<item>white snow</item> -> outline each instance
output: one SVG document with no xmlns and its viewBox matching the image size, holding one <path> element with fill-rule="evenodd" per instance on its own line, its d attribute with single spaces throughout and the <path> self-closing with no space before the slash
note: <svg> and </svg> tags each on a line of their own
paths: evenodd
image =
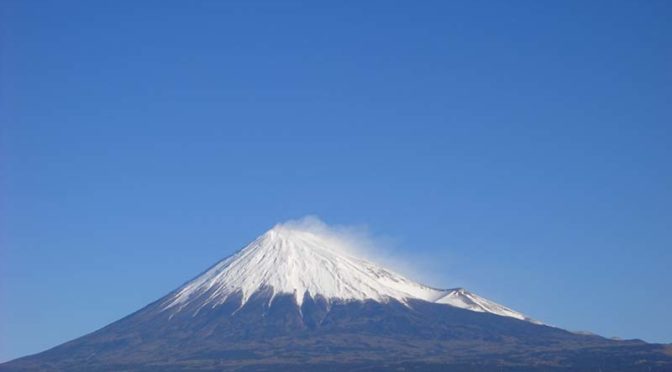
<svg viewBox="0 0 672 372">
<path fill-rule="evenodd" d="M 440 290 L 420 284 L 384 268 L 352 255 L 347 243 L 334 236 L 283 225 L 278 225 L 235 254 L 221 261 L 203 274 L 178 289 L 164 304 L 164 309 L 175 307 L 179 309 L 196 300 L 200 307 L 208 305 L 215 306 L 224 302 L 232 295 L 242 294 L 242 307 L 254 293 L 262 289 L 270 289 L 273 294 L 271 299 L 278 294 L 292 294 L 300 307 L 306 294 L 314 298 L 319 295 L 329 302 L 342 301 L 372 300 L 384 303 L 393 299 L 406 304 L 410 298 L 445 304 L 474 311 L 485 312 L 527 320 L 524 315 L 462 289 Z"/>
<path fill-rule="evenodd" d="M 526 316 L 509 308 L 479 296 L 462 288 L 457 288 L 453 289 L 445 290 L 445 295 L 433 301 L 437 303 L 446 304 L 465 309 L 478 312 L 485 312 L 524 320 L 539 324 L 541 323 Z"/>
</svg>

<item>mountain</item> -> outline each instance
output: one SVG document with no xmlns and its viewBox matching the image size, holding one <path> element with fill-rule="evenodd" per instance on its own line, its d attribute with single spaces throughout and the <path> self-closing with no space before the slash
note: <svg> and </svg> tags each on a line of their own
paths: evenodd
<svg viewBox="0 0 672 372">
<path fill-rule="evenodd" d="M 0 371 L 171 371 L 194 370 L 313 370 L 336 371 L 363 370 L 449 370 L 454 371 L 547 370 L 672 371 L 672 347 L 634 340 L 618 341 L 591 335 L 573 333 L 539 323 L 518 312 L 463 289 L 436 289 L 421 284 L 358 257 L 347 242 L 332 234 L 278 225 L 235 254 L 219 262 L 191 281 L 146 307 L 97 331 L 38 354 L 22 358 L 0 365 Z"/>
<path fill-rule="evenodd" d="M 186 307 L 195 306 L 199 308 L 220 305 L 239 293 L 242 297 L 241 306 L 245 305 L 251 296 L 265 288 L 270 291 L 269 303 L 278 295 L 292 295 L 300 308 L 306 296 L 315 299 L 320 296 L 327 303 L 370 300 L 381 303 L 396 301 L 406 304 L 412 299 L 446 304 L 475 311 L 484 312 L 526 320 L 531 320 L 519 313 L 462 289 L 440 290 L 420 284 L 372 263 L 357 257 L 351 253 L 348 244 L 333 235 L 317 233 L 278 225 L 232 256 L 218 263 L 198 277 L 177 290 L 163 302 L 165 311 L 179 312 Z"/>
</svg>

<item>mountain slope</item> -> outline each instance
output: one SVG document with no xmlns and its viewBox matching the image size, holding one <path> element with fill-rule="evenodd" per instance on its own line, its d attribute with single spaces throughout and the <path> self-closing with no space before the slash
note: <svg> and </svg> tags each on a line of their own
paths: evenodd
<svg viewBox="0 0 672 372">
<path fill-rule="evenodd" d="M 638 340 L 616 341 L 592 335 L 581 335 L 528 321 L 523 315 L 462 289 L 442 290 L 427 287 L 352 255 L 342 241 L 330 236 L 279 226 L 268 232 L 234 255 L 220 262 L 173 292 L 140 310 L 95 332 L 41 353 L 0 365 L 0 371 L 93 371 L 271 370 L 370 371 L 397 369 L 408 370 L 494 371 L 507 370 L 558 370 L 661 371 L 672 370 L 672 350 L 663 345 L 651 345 Z"/>
<path fill-rule="evenodd" d="M 353 255 L 347 243 L 334 236 L 278 225 L 235 254 L 221 261 L 201 275 L 177 290 L 164 304 L 164 309 L 180 311 L 186 304 L 197 303 L 203 306 L 216 306 L 224 302 L 234 293 L 242 293 L 242 304 L 246 303 L 253 294 L 263 288 L 268 288 L 272 291 L 271 300 L 278 294 L 292 294 L 300 307 L 305 293 L 314 298 L 319 295 L 330 303 L 335 301 L 339 302 L 371 300 L 379 302 L 394 300 L 404 303 L 411 299 L 442 303 L 475 311 L 487 312 L 522 319 L 529 319 L 520 313 L 461 289 L 443 290 L 432 288 L 410 280 L 398 274 Z"/>
</svg>

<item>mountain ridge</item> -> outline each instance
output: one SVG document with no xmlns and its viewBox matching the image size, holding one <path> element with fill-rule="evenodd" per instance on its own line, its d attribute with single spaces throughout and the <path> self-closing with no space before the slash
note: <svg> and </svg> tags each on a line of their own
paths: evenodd
<svg viewBox="0 0 672 372">
<path fill-rule="evenodd" d="M 321 295 L 328 301 L 372 300 L 383 302 L 393 299 L 403 303 L 411 298 L 442 303 L 474 311 L 487 312 L 532 321 L 530 318 L 507 307 L 481 297 L 462 288 L 448 289 L 438 289 L 411 280 L 390 270 L 354 255 L 350 246 L 337 236 L 317 233 L 309 230 L 277 225 L 237 252 L 222 260 L 200 275 L 177 289 L 164 305 L 164 310 L 181 309 L 185 302 L 199 302 L 204 306 L 216 306 L 238 291 L 242 292 L 244 304 L 254 292 L 263 287 L 269 287 L 272 291 L 271 302 L 277 294 L 293 294 L 299 307 L 306 293 L 311 296 Z"/>
<path fill-rule="evenodd" d="M 420 284 L 369 262 L 355 257 L 331 237 L 302 231 L 279 232 L 274 228 L 231 256 L 224 259 L 180 287 L 137 311 L 98 330 L 40 353 L 0 364 L 0 371 L 222 371 L 316 370 L 325 371 L 447 370 L 456 371 L 672 371 L 671 345 L 648 344 L 640 340 L 613 340 L 595 335 L 579 334 L 534 322 L 521 314 L 460 288 L 441 290 Z"/>
</svg>

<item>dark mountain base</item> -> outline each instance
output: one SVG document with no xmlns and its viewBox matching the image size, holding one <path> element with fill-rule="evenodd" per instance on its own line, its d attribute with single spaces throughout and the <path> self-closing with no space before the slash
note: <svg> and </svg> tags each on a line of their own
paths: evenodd
<svg viewBox="0 0 672 372">
<path fill-rule="evenodd" d="M 47 351 L 0 365 L 0 371 L 46 370 L 73 371 L 173 371 L 196 370 L 285 371 L 478 371 L 672 371 L 672 347 L 648 344 L 641 341 L 615 341 L 596 336 L 574 334 L 560 329 L 484 313 L 478 313 L 449 306 L 413 300 L 408 307 L 400 303 L 353 302 L 328 306 L 325 301 L 306 298 L 302 307 L 298 307 L 291 296 L 276 297 L 269 307 L 269 295 L 262 292 L 239 309 L 240 299 L 231 299 L 221 306 L 198 309 L 196 304 L 179 312 L 172 310 L 161 311 L 160 301 L 100 330 Z"/>
</svg>

